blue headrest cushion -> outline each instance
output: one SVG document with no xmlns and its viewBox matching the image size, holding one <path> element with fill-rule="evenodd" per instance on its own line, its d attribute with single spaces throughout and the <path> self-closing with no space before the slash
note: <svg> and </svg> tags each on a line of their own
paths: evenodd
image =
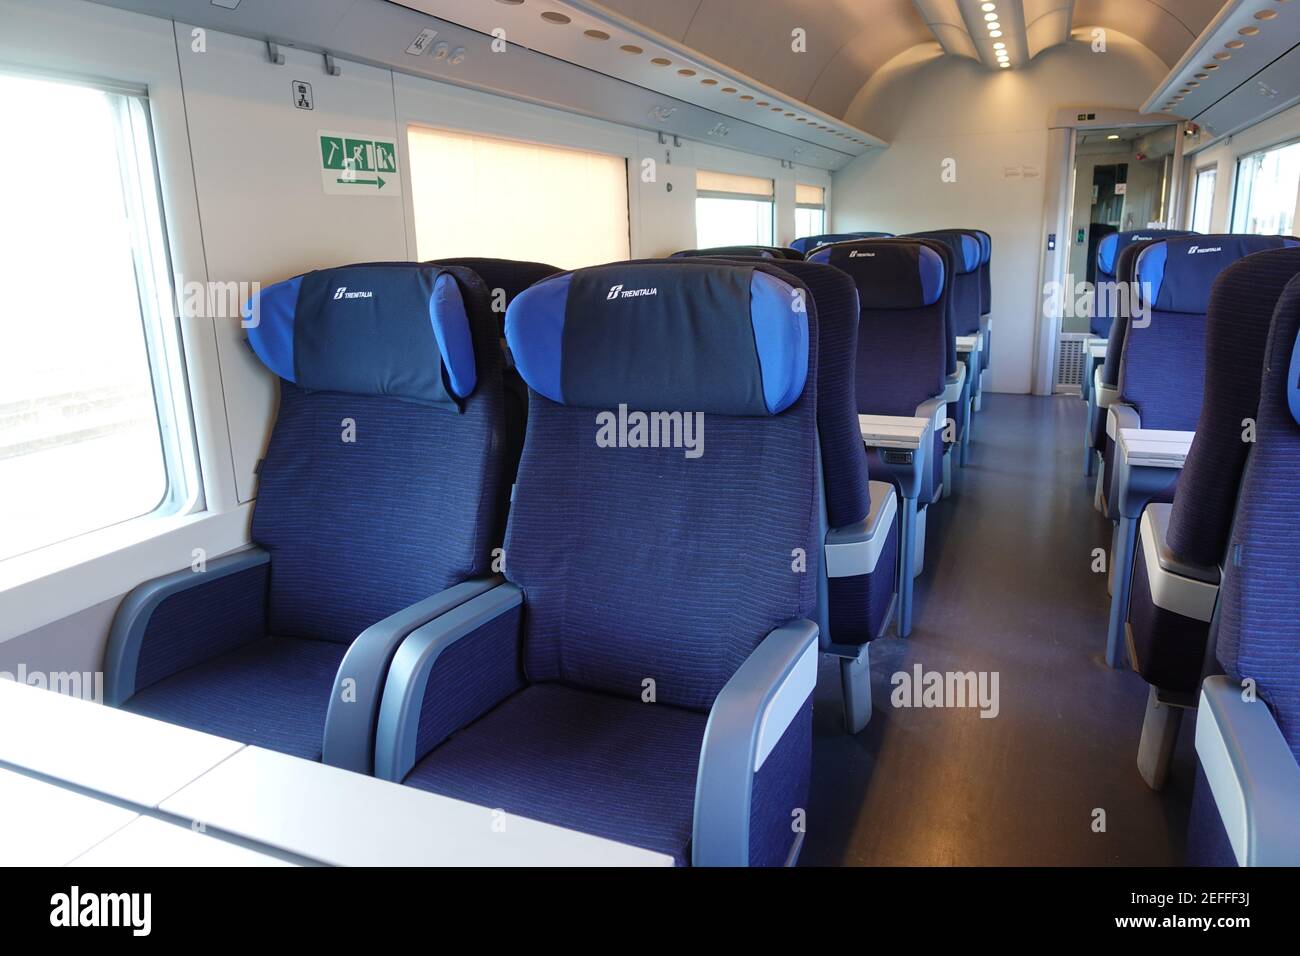
<svg viewBox="0 0 1300 956">
<path fill-rule="evenodd" d="M 1207 313 L 1211 288 L 1220 273 L 1234 262 L 1255 252 L 1300 245 L 1300 241 L 1290 237 L 1229 234 L 1203 236 L 1192 234 L 1153 242 L 1139 253 L 1136 271 L 1140 297 L 1155 311 L 1200 314 Z"/>
<path fill-rule="evenodd" d="M 702 266 L 660 262 L 616 264 L 583 269 L 546 279 L 520 294 L 506 310 L 506 338 L 518 371 L 533 390 L 558 404 L 611 410 L 621 404 L 642 410 L 691 411 L 738 416 L 777 415 L 793 404 L 803 392 L 808 370 L 809 332 L 806 292 L 756 264 L 719 263 Z"/>
<path fill-rule="evenodd" d="M 1300 426 L 1300 333 L 1298 333 L 1294 342 L 1286 382 L 1286 396 L 1289 409 L 1294 421 Z M 1296 285 L 1295 280 L 1288 285 Z"/>
<path fill-rule="evenodd" d="M 891 310 L 920 308 L 936 304 L 942 295 L 945 282 L 945 269 L 942 257 L 931 248 L 917 242 L 894 242 L 887 240 L 866 240 L 825 246 L 810 255 L 809 261 L 832 265 L 850 275 L 858 288 L 861 309 Z"/>
<path fill-rule="evenodd" d="M 1196 234 L 1185 230 L 1155 229 L 1144 229 L 1112 233 L 1104 237 L 1097 246 L 1097 268 L 1108 277 L 1115 277 L 1120 252 L 1130 245 L 1155 239 L 1194 235 Z"/>
<path fill-rule="evenodd" d="M 386 396 L 422 403 L 455 407 L 475 389 L 477 374 L 468 311 L 454 275 L 441 267 L 408 263 L 389 263 L 347 266 L 311 272 L 256 292 L 244 308 L 249 345 L 271 372 L 305 389 Z"/>
</svg>

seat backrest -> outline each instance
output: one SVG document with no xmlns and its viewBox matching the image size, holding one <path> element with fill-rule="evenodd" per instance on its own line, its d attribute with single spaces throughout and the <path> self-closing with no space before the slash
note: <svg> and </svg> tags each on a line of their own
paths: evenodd
<svg viewBox="0 0 1300 956">
<path fill-rule="evenodd" d="M 499 509 L 503 407 L 500 348 L 486 288 L 474 273 L 464 268 L 386 262 L 315 271 L 265 288 L 250 303 L 248 342 L 262 362 L 281 379 L 279 410 L 260 471 L 251 539 L 272 554 L 267 625 L 269 634 L 347 642 L 381 618 L 467 579 L 487 572 L 505 520 Z"/>
<path fill-rule="evenodd" d="M 1194 441 L 1180 475 L 1167 533 L 1167 544 L 1174 555 L 1186 562 L 1207 567 L 1216 566 L 1223 560 L 1242 471 L 1250 448 L 1248 423 L 1257 419 L 1265 348 L 1274 312 L 1287 285 L 1300 271 L 1300 248 L 1271 250 L 1252 254 L 1227 267 L 1217 278 L 1210 295 L 1207 317 L 1204 396 Z"/>
<path fill-rule="evenodd" d="M 1101 371 L 1101 382 L 1112 389 L 1118 386 L 1120 365 L 1129 324 L 1136 305 L 1136 264 L 1141 251 L 1157 239 L 1148 239 L 1128 244 L 1117 257 L 1115 279 L 1105 293 L 1113 300 L 1105 306 L 1108 314 L 1113 313 L 1106 339 L 1106 352 Z"/>
<path fill-rule="evenodd" d="M 800 260 L 804 258 L 803 253 L 793 248 L 774 246 L 750 245 L 730 246 L 683 250 L 673 253 L 672 258 L 706 257 L 753 256 L 778 260 Z"/>
<path fill-rule="evenodd" d="M 429 261 L 428 265 L 459 266 L 473 270 L 483 281 L 491 294 L 493 311 L 497 315 L 500 333 L 504 337 L 504 318 L 506 309 L 516 296 L 533 284 L 561 271 L 558 267 L 539 262 L 482 257 L 458 257 Z"/>
<path fill-rule="evenodd" d="M 813 253 L 812 262 L 824 262 L 846 273 L 856 285 L 860 314 L 856 352 L 855 392 L 859 414 L 913 416 L 918 405 L 942 392 L 945 385 L 948 329 L 945 297 L 952 282 L 941 253 L 932 244 L 906 239 L 878 239 L 832 245 Z"/>
<path fill-rule="evenodd" d="M 1103 237 L 1098 244 L 1095 262 L 1095 283 L 1097 290 L 1094 300 L 1094 311 L 1089 323 L 1092 335 L 1104 338 L 1109 334 L 1116 305 L 1121 302 L 1120 297 L 1113 294 L 1103 285 L 1112 285 L 1120 281 L 1118 274 L 1120 255 L 1132 244 L 1149 242 L 1156 239 L 1195 234 L 1187 230 L 1147 229 L 1111 233 Z"/>
<path fill-rule="evenodd" d="M 941 241 L 949 245 L 954 253 L 952 295 L 957 336 L 978 334 L 981 311 L 981 286 L 980 267 L 982 256 L 982 247 L 978 238 L 970 232 L 953 229 L 908 234 L 912 238 L 926 238 Z"/>
<path fill-rule="evenodd" d="M 1254 678 L 1260 698 L 1271 708 L 1295 758 L 1300 761 L 1300 637 L 1295 614 L 1300 604 L 1300 416 L 1300 279 L 1292 279 L 1277 305 L 1266 347 L 1257 417 L 1257 437 L 1244 470 L 1219 601 L 1216 654 L 1225 671 L 1236 679 Z"/>
<path fill-rule="evenodd" d="M 870 499 L 868 462 L 857 417 L 855 366 L 859 355 L 859 293 L 853 280 L 841 270 L 818 262 L 784 261 L 769 264 L 806 285 L 816 306 L 818 331 L 817 418 L 829 526 L 842 527 L 864 520 L 870 513 Z M 712 262 L 752 263 L 753 259 L 737 258 L 693 258 L 682 261 L 708 266 Z"/>
<path fill-rule="evenodd" d="M 806 256 L 814 249 L 820 246 L 842 241 L 851 241 L 856 239 L 889 237 L 890 233 L 876 232 L 851 232 L 849 233 L 823 234 L 814 236 L 798 238 L 790 244 L 792 248 Z"/>
<path fill-rule="evenodd" d="M 523 665 L 529 680 L 559 682 L 638 699 L 651 679 L 658 702 L 706 712 L 723 685 L 769 631 L 794 618 L 811 617 L 816 606 L 821 495 L 816 469 L 816 306 L 806 287 L 764 262 L 704 266 L 661 260 L 586 268 L 544 280 L 516 299 L 507 314 L 507 341 L 530 391 L 529 427 L 506 536 L 506 576 L 525 593 Z M 806 568 L 795 560 L 798 552 L 809 557 Z"/>
<path fill-rule="evenodd" d="M 991 312 L 991 235 L 983 230 L 964 230 L 974 234 L 981 244 L 981 260 L 979 269 L 980 285 L 980 316 L 988 316 Z"/>
<path fill-rule="evenodd" d="M 1144 429 L 1194 430 L 1200 414 L 1204 386 L 1206 316 L 1210 291 L 1216 278 L 1225 268 L 1248 254 L 1298 243 L 1282 236 L 1221 235 L 1193 235 L 1159 240 L 1146 245 L 1138 255 L 1136 269 L 1138 298 L 1150 314 L 1129 322 L 1120 361 L 1119 380 L 1120 401 L 1136 408 Z"/>
</svg>

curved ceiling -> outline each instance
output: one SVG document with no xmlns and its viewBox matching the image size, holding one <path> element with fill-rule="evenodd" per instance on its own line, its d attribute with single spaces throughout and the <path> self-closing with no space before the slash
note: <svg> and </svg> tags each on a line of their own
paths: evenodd
<svg viewBox="0 0 1300 956">
<path fill-rule="evenodd" d="M 601 6 L 678 41 L 765 84 L 840 118 L 875 71 L 895 56 L 920 44 L 936 44 L 936 36 L 913 0 L 763 0 L 759 17 L 754 0 L 600 0 Z M 1071 25 L 1109 27 L 1130 35 L 1172 67 L 1223 5 L 1223 0 L 1074 0 Z M 793 54 L 790 33 L 797 27 L 806 30 L 807 52 Z M 1026 19 L 1032 27 L 1036 7 L 1055 8 L 1062 4 L 1024 0 Z"/>
</svg>

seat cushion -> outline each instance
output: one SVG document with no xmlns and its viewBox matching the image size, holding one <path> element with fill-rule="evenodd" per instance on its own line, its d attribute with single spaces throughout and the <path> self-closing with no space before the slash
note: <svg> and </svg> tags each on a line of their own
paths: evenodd
<svg viewBox="0 0 1300 956">
<path fill-rule="evenodd" d="M 128 711 L 311 760 L 321 760 L 324 723 L 333 683 L 347 646 L 340 643 L 268 636 L 180 672 L 137 693 L 122 706 Z"/>
<path fill-rule="evenodd" d="M 429 791 L 671 855 L 680 866 L 689 862 L 697 768 L 707 715 L 660 704 L 617 698 L 549 683 L 530 685 L 437 747 L 414 767 L 404 783 Z"/>
</svg>

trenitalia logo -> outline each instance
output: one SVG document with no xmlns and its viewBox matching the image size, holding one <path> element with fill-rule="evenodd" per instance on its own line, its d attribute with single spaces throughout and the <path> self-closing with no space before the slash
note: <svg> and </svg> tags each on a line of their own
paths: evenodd
<svg viewBox="0 0 1300 956">
<path fill-rule="evenodd" d="M 648 288 L 624 290 L 622 283 L 612 286 L 606 297 L 607 300 L 613 300 L 619 298 L 630 298 L 644 296 L 652 296 L 657 295 L 657 287 L 653 288 Z"/>
<path fill-rule="evenodd" d="M 850 250 L 849 258 L 868 257 L 876 257 L 876 253 L 856 250 Z"/>
<path fill-rule="evenodd" d="M 346 287 L 339 287 L 335 292 L 333 296 L 334 300 L 346 299 L 373 298 L 373 291 L 364 291 L 348 292 Z"/>
<path fill-rule="evenodd" d="M 1188 254 L 1191 255 L 1222 252 L 1222 247 L 1200 247 L 1196 245 L 1189 246 Z"/>
</svg>

